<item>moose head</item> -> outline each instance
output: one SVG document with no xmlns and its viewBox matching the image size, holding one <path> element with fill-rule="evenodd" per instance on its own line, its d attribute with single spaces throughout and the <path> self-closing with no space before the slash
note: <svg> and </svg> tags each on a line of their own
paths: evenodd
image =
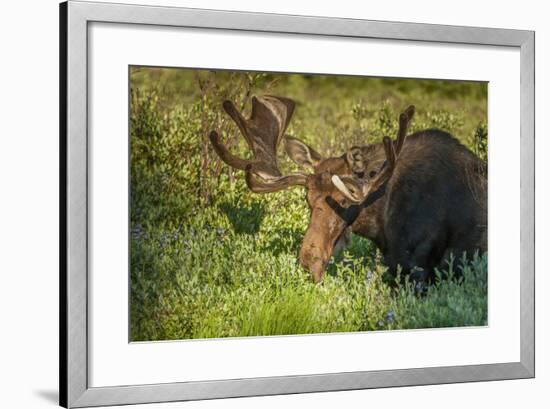
<svg viewBox="0 0 550 409">
<path fill-rule="evenodd" d="M 300 140 L 284 135 L 295 108 L 295 103 L 290 99 L 266 95 L 252 98 L 252 111 L 249 119 L 244 118 L 231 101 L 224 101 L 223 107 L 227 114 L 235 121 L 253 156 L 249 161 L 233 155 L 223 144 L 217 132 L 210 132 L 210 141 L 218 156 L 229 166 L 244 171 L 247 185 L 253 193 L 271 193 L 295 186 L 305 187 L 307 200 L 311 213 L 311 218 L 302 243 L 299 256 L 301 264 L 311 272 L 314 282 L 320 282 L 331 257 L 350 242 L 351 226 L 364 208 L 371 204 L 384 194 L 385 186 L 392 176 L 407 134 L 408 127 L 415 110 L 412 105 L 400 115 L 398 135 L 395 141 L 386 136 L 382 144 L 384 152 L 382 161 L 372 161 L 369 152 L 370 147 L 353 147 L 340 157 L 323 158 L 320 154 Z M 277 157 L 277 149 L 282 141 L 287 155 L 302 168 L 308 168 L 312 173 L 300 172 L 283 175 L 280 170 Z"/>
</svg>

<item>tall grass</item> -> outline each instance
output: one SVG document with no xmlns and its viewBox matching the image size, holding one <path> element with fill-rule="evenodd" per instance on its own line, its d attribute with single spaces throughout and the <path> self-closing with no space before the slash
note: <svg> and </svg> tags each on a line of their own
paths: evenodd
<svg viewBox="0 0 550 409">
<path fill-rule="evenodd" d="M 327 276 L 321 285 L 312 284 L 308 274 L 297 264 L 297 253 L 310 217 L 303 191 L 297 189 L 266 195 L 251 194 L 245 185 L 242 176 L 221 163 L 207 143 L 209 130 L 217 129 L 234 151 L 245 157 L 249 154 L 236 128 L 220 109 L 222 100 L 230 98 L 247 112 L 251 94 L 269 93 L 291 97 L 297 101 L 297 109 L 288 133 L 306 140 L 325 155 L 341 154 L 352 144 L 375 142 L 396 132 L 398 112 L 411 103 L 417 106 L 414 128 L 438 127 L 451 131 L 481 157 L 486 159 L 486 84 L 458 82 L 425 81 L 222 72 L 143 68 L 131 69 L 131 191 L 130 324 L 132 341 L 316 333 L 407 328 L 427 328 L 487 324 L 487 260 L 485 254 L 465 262 L 461 277 L 448 277 L 450 268 L 431 287 L 418 289 L 404 277 L 388 283 L 380 255 L 370 241 L 355 235 L 351 246 L 330 265 Z M 283 167 L 288 170 L 294 166 L 281 155 Z"/>
</svg>

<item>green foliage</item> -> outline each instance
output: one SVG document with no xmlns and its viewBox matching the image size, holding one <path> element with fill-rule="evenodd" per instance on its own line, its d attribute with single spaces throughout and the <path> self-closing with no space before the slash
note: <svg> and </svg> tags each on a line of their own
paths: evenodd
<svg viewBox="0 0 550 409">
<path fill-rule="evenodd" d="M 130 327 L 132 341 L 293 334 L 474 325 L 487 325 L 487 256 L 461 262 L 463 273 L 460 277 L 447 277 L 452 269 L 442 273 L 435 284 L 420 291 L 405 279 L 388 282 L 378 253 L 371 241 L 355 236 L 350 247 L 332 262 L 322 285 L 314 285 L 296 260 L 300 244 L 309 220 L 309 213 L 302 189 L 295 189 L 267 195 L 250 194 L 241 175 L 221 163 L 208 143 L 208 132 L 216 129 L 234 153 L 244 157 L 249 157 L 243 138 L 221 109 L 223 99 L 230 99 L 248 113 L 250 95 L 268 93 L 287 96 L 297 100 L 297 108 L 288 132 L 309 143 L 325 155 L 340 155 L 350 145 L 375 142 L 396 132 L 398 113 L 409 104 L 417 105 L 414 128 L 438 127 L 450 131 L 485 161 L 487 156 L 486 84 L 370 78 L 242 73 L 144 68 L 131 68 L 131 165 L 130 247 L 131 281 Z M 282 168 L 289 171 L 294 165 L 281 155 Z"/>
<path fill-rule="evenodd" d="M 486 122 L 480 122 L 474 131 L 471 137 L 468 141 L 468 144 L 474 153 L 480 157 L 487 164 L 488 158 L 488 131 Z"/>
</svg>

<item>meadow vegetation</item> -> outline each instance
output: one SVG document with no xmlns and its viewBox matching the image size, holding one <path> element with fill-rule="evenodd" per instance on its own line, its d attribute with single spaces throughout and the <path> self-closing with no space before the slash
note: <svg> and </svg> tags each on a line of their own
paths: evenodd
<svg viewBox="0 0 550 409">
<path fill-rule="evenodd" d="M 403 277 L 388 281 L 380 254 L 369 240 L 354 236 L 352 245 L 332 262 L 322 285 L 313 284 L 308 273 L 299 266 L 297 254 L 310 217 L 303 191 L 298 188 L 266 195 L 254 194 L 247 189 L 241 174 L 220 162 L 208 143 L 208 132 L 216 129 L 235 153 L 247 158 L 247 148 L 237 129 L 221 108 L 222 101 L 229 98 L 246 113 L 250 111 L 250 96 L 270 93 L 295 99 L 297 107 L 287 133 L 305 141 L 325 156 L 341 155 L 349 146 L 378 142 L 386 135 L 395 136 L 398 113 L 413 103 L 417 110 L 411 131 L 435 127 L 451 132 L 482 159 L 487 160 L 487 87 L 485 83 L 232 72 L 132 67 L 130 71 L 130 179 L 130 325 L 132 341 L 294 334 L 487 325 L 487 256 L 480 255 L 469 261 L 449 260 L 449 268 L 441 272 L 433 285 L 420 289 Z M 281 151 L 280 157 L 283 170 L 295 169 Z M 452 275 L 453 265 L 464 264 L 461 276 Z"/>
</svg>

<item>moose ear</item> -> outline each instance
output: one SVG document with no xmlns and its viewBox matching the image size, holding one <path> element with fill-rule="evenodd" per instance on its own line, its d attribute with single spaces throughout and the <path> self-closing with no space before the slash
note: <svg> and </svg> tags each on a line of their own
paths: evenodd
<svg viewBox="0 0 550 409">
<path fill-rule="evenodd" d="M 366 163 L 364 158 L 363 151 L 361 147 L 355 146 L 351 148 L 346 152 L 346 160 L 353 173 L 360 174 L 364 172 L 366 168 Z"/>
<path fill-rule="evenodd" d="M 298 139 L 290 137 L 284 137 L 284 148 L 289 157 L 297 164 L 302 167 L 314 167 L 323 159 L 322 156 L 306 144 Z"/>
</svg>

